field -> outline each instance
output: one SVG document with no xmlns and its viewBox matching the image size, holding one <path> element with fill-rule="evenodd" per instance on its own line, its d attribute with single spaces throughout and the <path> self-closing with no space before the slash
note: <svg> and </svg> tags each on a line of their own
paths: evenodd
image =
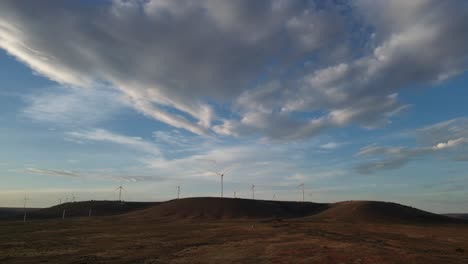
<svg viewBox="0 0 468 264">
<path fill-rule="evenodd" d="M 309 205 L 307 209 L 316 208 L 310 217 L 279 217 L 277 210 L 274 218 L 257 217 L 251 214 L 240 216 L 234 211 L 242 209 L 245 205 L 230 201 L 230 206 L 219 199 L 191 200 L 183 202 L 168 202 L 165 209 L 159 205 L 121 215 L 71 218 L 63 220 L 56 219 L 36 220 L 25 223 L 18 221 L 0 221 L 0 263 L 223 263 L 425 263 L 468 263 L 468 224 L 446 218 L 425 220 L 410 217 L 413 210 L 401 213 L 402 223 L 392 220 L 387 222 L 375 215 L 386 214 L 382 212 L 366 212 L 382 203 L 375 203 L 370 208 L 367 203 L 347 203 L 328 206 L 331 210 L 317 210 L 316 204 Z M 213 204 L 225 205 L 227 209 L 213 214 L 199 213 L 201 209 L 217 207 Z M 299 205 L 298 204 L 281 204 L 282 208 Z M 204 205 L 188 207 L 181 206 L 193 203 Z M 255 203 L 260 210 L 264 210 L 261 204 Z M 385 208 L 394 205 L 382 204 Z M 357 213 L 350 215 L 346 210 Z M 299 213 L 297 208 L 291 212 Z"/>
</svg>

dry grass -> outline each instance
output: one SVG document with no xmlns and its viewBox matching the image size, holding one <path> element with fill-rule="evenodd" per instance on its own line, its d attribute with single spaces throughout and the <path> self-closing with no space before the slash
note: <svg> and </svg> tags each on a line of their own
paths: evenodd
<svg viewBox="0 0 468 264">
<path fill-rule="evenodd" d="M 468 254 L 461 251 L 468 249 L 468 225 L 422 225 L 363 224 L 328 222 L 307 222 L 284 219 L 281 223 L 255 220 L 188 220 L 172 222 L 162 219 L 147 219 L 122 216 L 110 216 L 78 219 L 37 221 L 24 224 L 20 222 L 0 222 L 0 263 L 191 263 L 366 263 L 468 263 Z"/>
</svg>

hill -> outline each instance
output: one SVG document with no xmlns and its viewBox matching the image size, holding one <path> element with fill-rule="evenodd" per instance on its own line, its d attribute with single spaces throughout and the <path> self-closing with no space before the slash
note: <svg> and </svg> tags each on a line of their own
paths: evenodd
<svg viewBox="0 0 468 264">
<path fill-rule="evenodd" d="M 353 201 L 328 204 L 323 203 L 301 202 L 271 201 L 261 200 L 204 197 L 206 198 L 187 198 L 168 201 L 147 209 L 132 213 L 130 217 L 157 218 L 167 218 L 175 220 L 180 219 L 223 219 L 246 218 L 295 218 L 300 221 L 315 221 L 361 223 L 375 223 L 422 224 L 449 223 L 459 223 L 468 222 L 464 220 L 428 212 L 399 204 L 389 202 L 367 201 Z"/>
<path fill-rule="evenodd" d="M 411 207 L 395 203 L 388 202 L 368 201 L 348 201 L 333 204 L 326 210 L 307 218 L 310 220 L 314 220 L 340 222 L 369 223 L 386 223 L 415 224 L 451 223 L 465 222 L 463 220 L 428 212 Z"/>
<path fill-rule="evenodd" d="M 225 198 L 201 197 L 199 198 L 186 198 L 173 200 L 159 204 L 158 206 L 152 207 L 132 214 L 133 217 L 157 218 L 161 217 L 175 219 L 220 219 L 243 218 L 288 218 L 305 216 L 319 212 L 328 208 L 327 204 L 314 203 L 310 202 L 295 202 L 277 201 L 255 200 L 247 199 Z"/>
<path fill-rule="evenodd" d="M 224 219 L 269 219 L 294 218 L 298 221 L 358 223 L 373 223 L 422 224 L 445 223 L 468 223 L 464 214 L 450 215 L 440 215 L 395 203 L 371 201 L 351 201 L 328 204 L 323 203 L 276 201 L 228 198 L 199 197 L 172 200 L 160 203 L 148 202 L 91 201 L 66 203 L 43 209 L 32 209 L 28 211 L 28 220 L 42 219 L 61 218 L 64 210 L 66 218 L 75 217 L 84 217 L 89 215 L 90 211 L 92 216 L 101 216 L 125 214 L 125 218 L 150 219 L 168 219 L 172 220 L 195 219 L 203 220 Z M 23 213 L 21 208 L 4 210 L 2 219 L 22 219 Z"/>
<path fill-rule="evenodd" d="M 468 214 L 465 214 L 460 213 L 456 214 L 445 214 L 443 215 L 456 218 L 468 220 Z"/>
<path fill-rule="evenodd" d="M 80 217 L 89 216 L 91 209 L 91 215 L 94 216 L 116 215 L 144 209 L 159 204 L 155 202 L 131 202 L 109 201 L 85 201 L 81 202 L 69 202 L 47 208 L 28 211 L 28 219 L 32 220 L 56 218 L 61 218 L 64 210 L 65 210 L 65 217 Z M 13 212 L 2 218 L 13 219 L 18 219 L 23 217 L 23 213 L 20 209 L 19 211 L 11 210 Z"/>
<path fill-rule="evenodd" d="M 4 207 L 0 207 L 0 219 L 15 217 L 20 215 L 23 216 L 24 212 L 25 209 L 27 213 L 33 212 L 42 209 L 40 208 L 22 208 Z"/>
</svg>

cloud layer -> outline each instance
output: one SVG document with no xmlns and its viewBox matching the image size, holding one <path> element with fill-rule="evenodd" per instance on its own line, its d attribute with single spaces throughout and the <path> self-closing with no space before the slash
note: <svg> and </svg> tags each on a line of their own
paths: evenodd
<svg viewBox="0 0 468 264">
<path fill-rule="evenodd" d="M 211 1 L 163 1 L 159 0 L 139 1 L 110 1 L 92 6 L 79 2 L 41 1 L 28 2 L 8 0 L 0 2 L 0 47 L 29 66 L 36 72 L 62 84 L 85 88 L 103 84 L 110 85 L 120 91 L 130 105 L 143 114 L 176 128 L 181 128 L 200 135 L 218 134 L 236 136 L 257 134 L 279 139 L 301 139 L 317 135 L 326 129 L 345 126 L 355 123 L 365 127 L 375 127 L 386 123 L 390 117 L 404 109 L 406 105 L 399 102 L 397 94 L 411 86 L 441 81 L 465 70 L 467 66 L 468 43 L 468 10 L 466 2 L 454 0 L 384 1 L 357 0 L 339 4 L 335 1 Z"/>
<path fill-rule="evenodd" d="M 373 145 L 362 148 L 355 156 L 368 158 L 368 161 L 359 164 L 354 168 L 358 173 L 365 174 L 369 174 L 384 170 L 390 170 L 399 169 L 413 160 L 427 156 L 443 153 L 448 157 L 456 161 L 464 161 L 463 157 L 466 157 L 468 150 L 465 146 L 468 144 L 468 119 L 464 118 L 458 118 L 439 123 L 417 130 L 415 134 L 416 140 L 422 142 L 423 145 L 414 147 L 405 147 L 401 146 L 395 147 L 385 147 Z"/>
</svg>

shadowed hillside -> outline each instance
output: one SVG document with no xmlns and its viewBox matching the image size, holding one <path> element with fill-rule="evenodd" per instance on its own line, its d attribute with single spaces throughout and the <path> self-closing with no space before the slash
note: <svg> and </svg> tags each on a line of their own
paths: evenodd
<svg viewBox="0 0 468 264">
<path fill-rule="evenodd" d="M 395 203 L 370 201 L 360 201 L 342 202 L 331 204 L 304 202 L 296 202 L 274 201 L 242 199 L 224 198 L 186 198 L 161 203 L 157 206 L 129 214 L 128 217 L 149 219 L 164 218 L 176 220 L 179 219 L 212 219 L 257 218 L 261 219 L 274 218 L 295 218 L 300 221 L 314 221 L 368 223 L 430 224 L 441 223 L 468 223 L 464 220 L 428 212 Z"/>
<path fill-rule="evenodd" d="M 310 220 L 320 220 L 342 222 L 371 223 L 413 223 L 417 224 L 444 223 L 461 223 L 466 221 L 442 215 L 436 214 L 424 211 L 414 208 L 395 203 L 388 202 L 366 201 L 349 201 L 345 202 L 341 202 L 329 205 L 331 207 L 324 211 L 309 217 Z"/>
<path fill-rule="evenodd" d="M 29 213 L 40 210 L 42 208 L 25 208 L 27 209 L 21 208 L 3 207 L 1 207 L 0 210 L 0 219 L 6 219 L 19 216 L 19 215 L 23 216 L 24 212 L 25 209 L 27 213 Z"/>
<path fill-rule="evenodd" d="M 219 219 L 242 218 L 285 218 L 300 217 L 310 215 L 319 212 L 328 208 L 328 204 L 323 204 L 308 202 L 295 202 L 275 201 L 257 200 L 230 198 L 215 198 L 202 197 L 198 198 L 187 198 L 168 201 L 142 211 L 131 214 L 134 217 L 157 218 L 162 217 L 176 219 Z"/>
<path fill-rule="evenodd" d="M 97 216 L 116 215 L 144 209 L 159 204 L 155 202 L 130 202 L 110 201 L 84 201 L 82 202 L 73 202 L 65 203 L 47 208 L 35 210 L 28 212 L 28 219 L 31 220 L 57 218 L 61 218 L 64 210 L 66 217 L 80 217 L 89 216 L 90 210 L 92 216 Z M 14 219 L 23 218 L 23 211 L 19 211 L 15 214 L 11 214 L 3 218 Z"/>
<path fill-rule="evenodd" d="M 195 219 L 199 220 L 228 219 L 269 219 L 294 218 L 298 221 L 358 223 L 372 223 L 423 224 L 446 223 L 468 223 L 461 215 L 439 215 L 395 203 L 370 201 L 351 201 L 328 204 L 322 203 L 275 201 L 228 198 L 198 197 L 172 200 L 160 203 L 152 202 L 126 202 L 122 203 L 118 201 L 91 201 L 66 203 L 43 209 L 29 210 L 28 215 L 29 220 L 61 218 L 64 210 L 66 218 L 77 217 L 87 217 L 91 211 L 91 216 L 101 216 L 125 214 L 126 218 L 148 220 L 155 219 L 186 220 Z M 7 209 L 3 215 L 2 219 L 22 219 L 23 215 L 22 209 Z"/>
<path fill-rule="evenodd" d="M 461 214 L 445 214 L 443 215 L 456 218 L 468 220 L 468 214 L 463 214 L 459 213 Z"/>
</svg>

